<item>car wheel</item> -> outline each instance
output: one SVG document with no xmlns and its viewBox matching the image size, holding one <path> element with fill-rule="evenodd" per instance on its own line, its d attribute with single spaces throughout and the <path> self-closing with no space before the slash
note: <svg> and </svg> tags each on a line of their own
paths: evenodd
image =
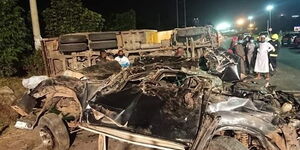
<svg viewBox="0 0 300 150">
<path fill-rule="evenodd" d="M 231 137 L 225 136 L 221 136 L 217 137 L 211 140 L 210 144 L 209 142 L 208 150 L 248 150 L 248 148 L 246 147 L 236 139 Z"/>
<path fill-rule="evenodd" d="M 38 127 L 40 136 L 42 141 L 42 143 L 47 149 L 56 150 L 66 150 L 69 148 L 70 144 L 70 143 L 69 133 L 63 121 L 60 117 L 55 114 L 51 113 L 44 115 L 39 121 Z"/>
<path fill-rule="evenodd" d="M 60 35 L 59 42 L 62 44 L 77 43 L 86 43 L 87 41 L 87 37 L 84 35 L 62 35 L 61 37 Z"/>
<path fill-rule="evenodd" d="M 88 45 L 85 43 L 74 43 L 70 44 L 60 44 L 59 47 L 59 51 L 64 52 L 77 52 L 81 51 L 88 50 Z"/>
<path fill-rule="evenodd" d="M 117 48 L 117 41 L 115 40 L 109 40 L 107 41 L 103 41 L 91 42 L 90 44 L 90 48 L 94 50 L 101 49 L 110 49 Z"/>
<path fill-rule="evenodd" d="M 88 35 L 89 39 L 89 40 L 94 41 L 100 41 L 111 40 L 115 40 L 116 38 L 116 33 L 114 32 L 100 32 L 96 33 L 92 33 Z"/>
</svg>

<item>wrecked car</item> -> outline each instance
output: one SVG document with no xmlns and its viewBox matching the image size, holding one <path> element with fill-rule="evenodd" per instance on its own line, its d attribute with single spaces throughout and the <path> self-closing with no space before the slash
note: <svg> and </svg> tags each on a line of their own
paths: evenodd
<svg viewBox="0 0 300 150">
<path fill-rule="evenodd" d="M 15 109 L 23 116 L 19 121 L 27 124 L 28 129 L 38 128 L 43 144 L 50 149 L 67 149 L 70 145 L 69 134 L 75 132 L 79 128 L 99 134 L 99 149 L 107 149 L 106 139 L 114 139 L 124 142 L 145 147 L 167 150 L 202 150 L 206 149 L 215 150 L 244 150 L 248 149 L 287 150 L 299 149 L 299 121 L 296 114 L 299 114 L 299 101 L 291 95 L 283 92 L 266 89 L 264 93 L 260 88 L 253 89 L 245 82 L 237 82 L 225 85 L 220 78 L 198 69 L 199 61 L 178 57 L 162 56 L 152 57 L 148 56 L 137 58 L 132 67 L 122 70 L 115 70 L 100 76 L 101 72 L 89 73 L 95 71 L 87 69 L 83 72 L 89 76 L 89 80 L 82 80 L 74 77 L 60 76 L 42 81 L 39 85 L 24 96 Z M 103 64 L 99 67 L 111 66 L 115 62 L 108 62 L 108 64 Z M 285 107 L 282 112 L 281 107 Z"/>
</svg>

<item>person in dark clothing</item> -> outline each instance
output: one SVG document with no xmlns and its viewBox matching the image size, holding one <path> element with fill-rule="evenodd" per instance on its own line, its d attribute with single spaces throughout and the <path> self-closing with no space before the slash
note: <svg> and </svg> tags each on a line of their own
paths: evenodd
<svg viewBox="0 0 300 150">
<path fill-rule="evenodd" d="M 279 38 L 278 34 L 273 34 L 271 38 L 272 40 L 269 41 L 270 44 L 273 45 L 274 49 L 275 47 L 275 51 L 271 51 L 269 54 L 269 59 L 270 63 L 272 66 L 271 71 L 273 68 L 273 71 L 276 71 L 277 69 L 277 59 L 280 48 L 280 43 L 278 39 L 279 39 Z"/>
<path fill-rule="evenodd" d="M 258 47 L 256 43 L 255 42 L 253 37 L 252 36 L 246 46 L 247 54 L 247 60 L 249 73 L 252 74 L 254 70 L 254 62 L 255 64 L 254 56 L 256 48 Z"/>
<path fill-rule="evenodd" d="M 246 76 L 246 70 L 245 65 L 246 57 L 245 48 L 243 44 L 244 44 L 243 38 L 241 37 L 238 38 L 238 43 L 235 47 L 235 51 L 234 51 L 236 55 L 240 57 L 240 64 L 241 78 L 245 78 Z"/>
</svg>

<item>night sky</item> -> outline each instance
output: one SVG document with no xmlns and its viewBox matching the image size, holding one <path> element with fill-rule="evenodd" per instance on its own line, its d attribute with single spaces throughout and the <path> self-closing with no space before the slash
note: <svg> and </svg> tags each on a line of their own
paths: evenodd
<svg viewBox="0 0 300 150">
<path fill-rule="evenodd" d="M 233 21 L 240 17 L 246 17 L 249 15 L 253 15 L 259 27 L 264 27 L 266 23 L 267 13 L 265 10 L 266 4 L 274 4 L 275 7 L 273 13 L 273 23 L 275 28 L 280 28 L 282 25 L 283 17 L 279 17 L 282 12 L 286 17 L 296 14 L 300 14 L 300 0 L 186 0 L 187 16 L 187 23 L 189 26 L 193 24 L 193 18 L 198 17 L 201 25 L 210 23 L 215 24 L 225 21 L 233 23 Z M 136 11 L 137 17 L 137 27 L 141 29 L 143 28 L 156 29 L 171 29 L 176 27 L 176 0 L 82 0 L 85 7 L 104 15 L 104 17 L 112 13 L 125 11 L 132 9 Z M 39 9 L 40 12 L 49 6 L 50 0 L 37 0 Z M 180 25 L 183 25 L 182 4 L 183 0 L 179 0 Z M 24 8 L 28 10 L 28 0 L 21 0 Z M 300 18 L 297 18 L 298 23 Z"/>
</svg>

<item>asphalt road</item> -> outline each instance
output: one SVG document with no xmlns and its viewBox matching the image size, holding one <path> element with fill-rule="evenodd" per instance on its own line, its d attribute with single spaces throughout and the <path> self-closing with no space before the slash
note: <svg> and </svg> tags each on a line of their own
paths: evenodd
<svg viewBox="0 0 300 150">
<path fill-rule="evenodd" d="M 278 71 L 275 75 L 271 77 L 271 81 L 269 82 L 273 85 L 275 85 L 281 90 L 285 90 L 300 91 L 300 49 L 286 48 L 288 47 L 282 47 L 278 57 L 278 62 L 279 64 Z"/>
<path fill-rule="evenodd" d="M 300 91 L 300 47 L 299 49 L 284 47 L 282 47 L 279 54 L 278 61 L 278 71 L 271 78 L 270 83 L 277 86 L 278 90 L 299 91 Z M 231 39 L 230 37 L 226 37 L 225 36 L 224 41 L 220 46 L 226 49 L 230 48 Z"/>
</svg>

